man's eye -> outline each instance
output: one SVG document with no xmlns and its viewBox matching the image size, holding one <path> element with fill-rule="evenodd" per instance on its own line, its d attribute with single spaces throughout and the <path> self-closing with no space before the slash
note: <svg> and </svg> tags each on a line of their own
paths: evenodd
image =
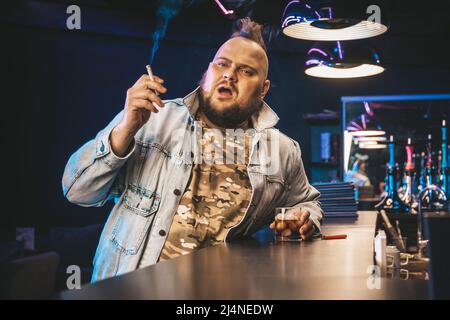
<svg viewBox="0 0 450 320">
<path fill-rule="evenodd" d="M 242 69 L 242 72 L 246 75 L 253 75 L 253 71 L 249 69 Z"/>
<path fill-rule="evenodd" d="M 226 63 L 222 62 L 217 62 L 216 64 L 220 67 L 225 67 L 226 65 Z"/>
</svg>

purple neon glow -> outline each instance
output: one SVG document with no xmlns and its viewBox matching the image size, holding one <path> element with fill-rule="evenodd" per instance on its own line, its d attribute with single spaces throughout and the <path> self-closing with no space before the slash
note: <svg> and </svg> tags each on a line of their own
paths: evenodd
<svg viewBox="0 0 450 320">
<path fill-rule="evenodd" d="M 342 61 L 343 57 L 342 50 L 341 46 L 340 41 L 337 41 L 338 50 L 339 54 L 339 57 Z"/>
<path fill-rule="evenodd" d="M 362 131 L 363 129 L 363 128 L 360 124 L 353 120 L 352 120 L 347 128 L 350 131 L 354 130 L 355 131 Z"/>
<path fill-rule="evenodd" d="M 300 22 L 301 22 L 301 19 L 298 17 L 294 16 L 290 16 L 286 18 L 282 25 L 282 29 L 283 28 L 289 23 L 293 21 Z"/>
<path fill-rule="evenodd" d="M 300 17 L 301 19 L 298 17 L 294 16 L 290 16 L 286 18 L 282 24 L 282 28 L 283 28 L 288 24 L 286 23 L 293 21 L 291 20 L 295 20 L 298 22 L 307 22 L 308 20 L 303 17 Z M 302 1 L 298 0 L 291 0 L 286 6 L 283 12 L 282 18 L 283 17 L 284 17 L 289 6 L 294 3 L 299 3 Z M 321 15 L 316 11 L 314 11 L 318 18 L 319 19 L 321 19 Z M 312 9 L 312 7 L 306 3 L 305 2 L 305 7 L 309 9 Z M 288 21 L 289 17 L 290 18 L 293 17 L 297 19 L 291 19 Z M 217 4 L 217 2 L 219 1 L 215 0 Z"/>
<path fill-rule="evenodd" d="M 309 65 L 315 64 L 322 65 L 323 62 L 319 60 L 315 59 L 309 59 L 311 60 L 307 60 L 305 64 L 308 66 Z"/>
<path fill-rule="evenodd" d="M 222 4 L 219 0 L 214 0 L 221 10 L 224 15 L 229 16 L 227 15 L 231 15 L 235 12 L 232 10 L 227 10 Z"/>
<path fill-rule="evenodd" d="M 328 56 L 328 54 L 322 50 L 317 48 L 311 48 L 308 52 L 307 54 L 309 55 L 312 52 L 317 52 L 325 56 Z"/>
<path fill-rule="evenodd" d="M 328 7 L 329 19 L 332 19 L 333 17 L 333 12 L 331 7 Z"/>
<path fill-rule="evenodd" d="M 367 114 L 369 114 L 371 116 L 375 115 L 374 114 L 368 102 L 365 101 L 364 104 L 365 109 Z"/>
<path fill-rule="evenodd" d="M 289 2 L 286 6 L 284 12 L 283 10 L 283 14 L 282 16 L 284 17 L 289 6 L 293 3 L 298 3 L 301 1 L 297 0 L 293 0 Z"/>
<path fill-rule="evenodd" d="M 366 128 L 366 118 L 364 114 L 361 115 L 362 126 L 365 131 Z"/>
</svg>

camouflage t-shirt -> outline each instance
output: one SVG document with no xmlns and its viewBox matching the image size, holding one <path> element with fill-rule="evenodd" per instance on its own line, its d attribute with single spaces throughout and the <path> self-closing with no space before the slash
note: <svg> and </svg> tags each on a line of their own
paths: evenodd
<svg viewBox="0 0 450 320">
<path fill-rule="evenodd" d="M 222 243 L 229 229 L 238 224 L 243 218 L 249 204 L 251 196 L 251 184 L 247 172 L 248 155 L 250 138 L 247 134 L 241 136 L 242 140 L 235 135 L 229 135 L 216 129 L 211 129 L 205 122 L 200 120 L 202 127 L 202 144 L 203 158 L 201 164 L 195 164 L 187 187 L 179 203 L 164 246 L 160 256 L 159 261 L 165 260 L 190 253 L 198 249 Z M 226 152 L 234 151 L 234 161 L 228 161 Z M 223 152 L 223 158 L 215 156 L 221 151 Z M 223 139 L 222 144 L 218 144 L 218 139 Z M 204 118 L 201 114 L 196 120 Z"/>
</svg>

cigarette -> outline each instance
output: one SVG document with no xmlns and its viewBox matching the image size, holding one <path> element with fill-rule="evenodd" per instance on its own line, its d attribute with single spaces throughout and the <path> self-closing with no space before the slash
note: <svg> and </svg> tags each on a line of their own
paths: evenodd
<svg viewBox="0 0 450 320">
<path fill-rule="evenodd" d="M 150 80 L 154 81 L 154 78 L 152 70 L 150 65 L 146 65 L 146 69 L 149 76 Z M 158 111 L 162 108 L 159 105 L 154 102 L 152 102 L 153 105 Z M 154 93 L 158 96 L 159 96 L 159 93 L 155 90 L 153 90 Z"/>
<path fill-rule="evenodd" d="M 322 235 L 322 240 L 326 240 L 341 239 L 346 239 L 347 237 L 347 235 L 345 234 L 339 234 L 337 235 Z"/>
</svg>

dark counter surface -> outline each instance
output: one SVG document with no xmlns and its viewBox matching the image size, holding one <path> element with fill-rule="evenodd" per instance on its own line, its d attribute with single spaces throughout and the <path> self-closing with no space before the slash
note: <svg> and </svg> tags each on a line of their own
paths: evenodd
<svg viewBox="0 0 450 320">
<path fill-rule="evenodd" d="M 373 240 L 375 233 L 376 213 L 368 211 L 360 212 L 358 220 L 338 218 L 327 219 L 324 223 L 322 232 L 327 235 L 344 233 L 349 236 L 345 240 L 315 240 L 308 242 L 275 244 L 268 241 L 252 239 L 203 249 L 191 254 L 167 261 L 120 276 L 84 286 L 81 290 L 64 291 L 59 295 L 59 299 L 427 299 L 427 281 L 414 279 L 406 280 L 380 278 L 380 289 L 368 289 L 368 283 L 372 283 L 368 270 L 373 264 Z"/>
</svg>

